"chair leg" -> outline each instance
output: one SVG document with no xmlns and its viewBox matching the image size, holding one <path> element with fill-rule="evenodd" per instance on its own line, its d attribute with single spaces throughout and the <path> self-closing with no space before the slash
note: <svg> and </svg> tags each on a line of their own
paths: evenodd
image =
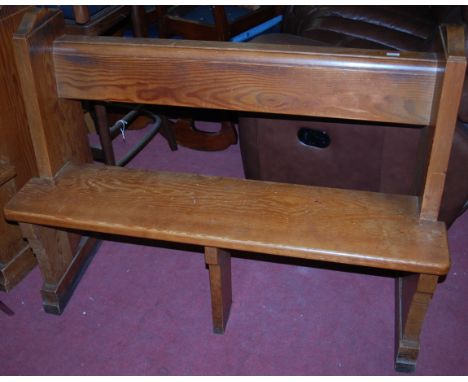
<svg viewBox="0 0 468 382">
<path fill-rule="evenodd" d="M 176 151 L 178 148 L 178 146 L 175 134 L 173 130 L 167 117 L 162 115 L 160 116 L 161 120 L 161 128 L 162 134 L 166 139 L 168 142 L 171 151 Z"/>
<path fill-rule="evenodd" d="M 396 347 L 395 370 L 401 372 L 413 372 L 415 368 L 420 346 L 419 339 L 424 319 L 429 305 L 437 285 L 438 276 L 425 274 L 412 274 L 396 278 Z"/>
<path fill-rule="evenodd" d="M 134 37 L 148 37 L 148 27 L 147 16 L 143 5 L 132 5 L 131 10 L 132 26 Z"/>
<path fill-rule="evenodd" d="M 106 106 L 104 104 L 96 103 L 94 106 L 96 117 L 96 125 L 98 132 L 101 145 L 104 156 L 104 163 L 108 165 L 116 165 L 115 157 L 113 148 L 112 143 L 112 139 L 108 123 Z"/>
<path fill-rule="evenodd" d="M 232 299 L 231 276 L 231 262 L 230 253 L 221 249 L 209 247 L 205 247 L 205 261 L 209 268 L 213 325 L 214 333 L 223 334 L 225 330 L 229 315 Z"/>
</svg>

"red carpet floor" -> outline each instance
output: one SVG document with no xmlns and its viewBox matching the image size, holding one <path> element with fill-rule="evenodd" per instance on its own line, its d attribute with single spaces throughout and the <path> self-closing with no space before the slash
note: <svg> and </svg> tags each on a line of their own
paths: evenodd
<svg viewBox="0 0 468 382">
<path fill-rule="evenodd" d="M 0 293 L 0 300 L 15 314 L 10 316 L 0 310 L 0 375 L 393 375 L 394 333 L 394 281 L 391 277 L 368 273 L 349 272 L 315 263 L 293 263 L 270 257 L 255 258 L 247 254 L 235 253 L 232 262 L 233 284 L 233 303 L 226 334 L 213 335 L 211 326 L 208 273 L 205 268 L 202 249 L 179 247 L 166 243 L 144 246 L 132 243 L 104 241 L 61 317 L 43 313 L 39 292 L 41 277 L 37 268 L 10 294 Z M 422 345 L 416 375 L 468 375 L 468 233 L 468 213 L 451 227 L 449 238 L 453 264 L 449 276 L 440 284 L 429 310 L 421 339 Z M 239 146 L 234 146 L 223 152 L 199 152 L 182 148 L 172 153 L 163 138 L 157 137 L 128 167 L 170 170 L 236 177 L 243 177 Z M 120 154 L 127 144 L 115 139 L 116 151 Z M 127 133 L 130 142 L 141 132 Z"/>
</svg>

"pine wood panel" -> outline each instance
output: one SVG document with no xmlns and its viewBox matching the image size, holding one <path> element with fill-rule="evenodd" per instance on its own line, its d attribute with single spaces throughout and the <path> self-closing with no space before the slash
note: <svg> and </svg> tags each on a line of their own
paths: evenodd
<svg viewBox="0 0 468 382">
<path fill-rule="evenodd" d="M 14 57 L 12 38 L 24 14 L 33 8 L 33 6 L 0 6 L 0 145 L 0 211 L 13 194 L 32 177 L 38 174 L 35 161 L 25 108 L 19 81 L 20 80 Z M 34 255 L 28 245 L 23 239 L 18 226 L 5 221 L 2 213 L 0 213 L 0 290 L 9 291 L 35 266 L 36 262 Z"/>
<path fill-rule="evenodd" d="M 39 176 L 52 178 L 68 161 L 84 162 L 91 161 L 91 153 L 88 144 L 80 101 L 58 99 L 53 68 L 52 46 L 54 39 L 65 31 L 62 13 L 57 10 L 35 9 L 25 14 L 13 36 L 13 55 L 10 59 L 15 59 L 18 75 L 16 86 L 21 86 L 28 123 L 22 126 L 23 129 L 29 127 L 33 142 L 34 152 L 26 147 L 16 148 L 21 155 L 35 155 Z M 96 244 L 96 240 L 88 240 L 75 234 L 62 232 L 56 235 L 58 241 L 49 240 L 53 235 L 39 235 L 41 240 L 47 239 L 43 244 L 47 251 L 43 256 L 39 265 L 43 275 L 48 275 L 41 291 L 51 296 L 45 303 L 45 310 L 60 312 L 74 289 L 68 280 L 77 280 L 81 274 L 80 267 L 65 266 L 64 261 L 70 262 L 70 256 L 65 255 L 64 248 L 69 248 L 70 253 L 74 254 L 73 262 L 82 264 L 91 254 L 92 246 Z M 63 287 L 67 291 L 62 294 L 53 293 Z"/>
<path fill-rule="evenodd" d="M 27 245 L 22 239 L 21 232 L 16 224 L 9 224 L 4 218 L 2 212 L 0 215 L 0 290 L 2 283 L 1 276 L 3 272 L 3 268 L 7 266 Z M 6 165 L 0 162 L 0 205 L 2 208 L 11 198 L 16 193 L 16 189 L 13 178 L 16 176 L 13 166 Z"/>
<path fill-rule="evenodd" d="M 420 336 L 425 316 L 434 293 L 438 282 L 438 277 L 434 275 L 416 274 L 412 274 L 396 278 L 396 302 L 395 307 L 396 318 L 395 322 L 396 326 L 395 369 L 400 372 L 414 372 L 420 347 Z"/>
<path fill-rule="evenodd" d="M 0 186 L 7 182 L 13 178 L 14 178 L 16 174 L 13 166 L 0 162 Z"/>
<path fill-rule="evenodd" d="M 398 57 L 390 56 L 385 51 L 329 49 L 331 48 L 281 46 L 265 44 L 137 39 L 124 40 L 113 37 L 93 37 L 63 36 L 54 42 L 54 61 L 59 98 L 87 99 L 262 112 L 271 113 L 340 118 L 425 125 L 429 123 L 438 76 L 441 72 L 434 54 L 400 53 Z"/>
<path fill-rule="evenodd" d="M 211 302 L 212 308 L 213 327 L 214 333 L 221 334 L 225 331 L 229 315 L 232 302 L 231 268 L 231 257 L 229 252 L 218 248 L 205 247 L 205 261 L 209 269 L 210 281 Z"/>
<path fill-rule="evenodd" d="M 16 176 L 15 181 L 17 188 L 21 187 L 33 176 L 37 176 L 37 171 L 31 137 L 30 137 L 27 118 L 21 90 L 19 83 L 20 80 L 14 57 L 12 38 L 13 34 L 18 27 L 24 14 L 33 8 L 32 6 L 0 6 L 0 105 L 1 110 L 0 117 L 0 160 L 3 160 L 15 167 Z"/>
<path fill-rule="evenodd" d="M 466 58 L 464 54 L 464 33 L 463 29 L 458 27 L 448 26 L 446 40 L 446 67 L 439 98 L 435 112 L 435 121 L 432 133 L 432 145 L 429 157 L 426 176 L 425 180 L 424 191 L 421 197 L 421 218 L 427 220 L 436 221 L 438 217 L 445 184 L 446 173 L 448 165 L 460 102 L 466 70 Z"/>
<path fill-rule="evenodd" d="M 5 215 L 11 219 L 28 223 L 203 245 L 220 248 L 243 250 L 309 259 L 444 275 L 450 266 L 444 223 L 419 221 L 416 197 L 323 188 L 186 174 L 141 171 L 93 165 L 68 165 L 53 182 L 38 178 L 31 180 L 5 208 Z"/>
<path fill-rule="evenodd" d="M 21 23 L 13 38 L 14 51 L 29 123 L 31 136 L 33 140 L 35 155 L 40 176 L 52 177 L 69 160 L 74 160 L 78 162 L 91 162 L 91 153 L 86 137 L 86 130 L 80 101 L 58 99 L 53 71 L 53 58 L 51 52 L 51 47 L 55 38 L 63 33 L 64 28 L 62 12 L 42 10 L 33 13 L 27 13 Z"/>
</svg>

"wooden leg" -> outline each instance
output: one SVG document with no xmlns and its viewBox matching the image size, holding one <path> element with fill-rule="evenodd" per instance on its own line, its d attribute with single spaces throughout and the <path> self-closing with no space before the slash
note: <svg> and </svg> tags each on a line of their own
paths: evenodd
<svg viewBox="0 0 468 382">
<path fill-rule="evenodd" d="M 132 5 L 131 10 L 132 26 L 134 37 L 148 37 L 148 24 L 146 19 L 146 15 L 144 6 L 140 5 Z"/>
<path fill-rule="evenodd" d="M 105 104 L 96 103 L 94 107 L 96 116 L 96 125 L 99 135 L 101 146 L 104 156 L 104 160 L 105 164 L 110 165 L 116 165 L 116 163 L 112 143 L 112 139 L 108 123 L 107 114 L 107 110 Z"/>
<path fill-rule="evenodd" d="M 413 274 L 406 276 L 396 278 L 396 351 L 395 370 L 401 372 L 414 372 L 420 347 L 419 338 L 426 313 L 436 287 L 437 286 L 438 276 L 425 274 Z"/>
<path fill-rule="evenodd" d="M 232 300 L 231 275 L 231 261 L 229 252 L 217 248 L 205 247 L 205 261 L 209 268 L 212 310 L 213 324 L 213 329 L 215 333 L 220 334 L 224 333 L 228 319 Z"/>
<path fill-rule="evenodd" d="M 41 291 L 44 309 L 47 313 L 61 314 L 69 300 L 80 278 L 84 272 L 97 246 L 98 240 L 82 236 L 79 244 L 75 246 L 75 241 L 76 235 L 72 235 L 66 232 L 46 227 L 22 223 L 19 223 L 24 236 L 28 241 L 36 256 L 44 282 Z"/>
<path fill-rule="evenodd" d="M 167 117 L 162 115 L 160 116 L 161 120 L 161 130 L 162 134 L 166 139 L 168 142 L 171 151 L 175 151 L 179 148 L 178 147 L 175 134 L 169 121 Z"/>
</svg>

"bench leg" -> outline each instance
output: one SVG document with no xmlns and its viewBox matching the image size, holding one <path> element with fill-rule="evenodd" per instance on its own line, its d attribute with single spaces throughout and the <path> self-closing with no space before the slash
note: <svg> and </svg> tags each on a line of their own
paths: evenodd
<svg viewBox="0 0 468 382">
<path fill-rule="evenodd" d="M 83 236 L 81 238 L 77 235 L 46 227 L 35 225 L 20 223 L 20 225 L 23 235 L 28 241 L 36 256 L 43 279 L 44 283 L 41 289 L 44 310 L 48 313 L 58 314 L 62 313 L 88 263 L 95 251 L 98 242 L 96 239 Z"/>
<path fill-rule="evenodd" d="M 420 346 L 419 338 L 426 313 L 436 287 L 437 286 L 438 276 L 425 274 L 414 274 L 396 278 L 396 351 L 395 370 L 401 372 L 413 372 L 415 368 Z"/>
<path fill-rule="evenodd" d="M 231 262 L 230 253 L 221 249 L 210 247 L 205 247 L 205 261 L 209 268 L 210 285 L 212 310 L 213 326 L 214 333 L 223 334 L 225 330 L 229 315 L 232 299 L 231 276 Z"/>
</svg>

